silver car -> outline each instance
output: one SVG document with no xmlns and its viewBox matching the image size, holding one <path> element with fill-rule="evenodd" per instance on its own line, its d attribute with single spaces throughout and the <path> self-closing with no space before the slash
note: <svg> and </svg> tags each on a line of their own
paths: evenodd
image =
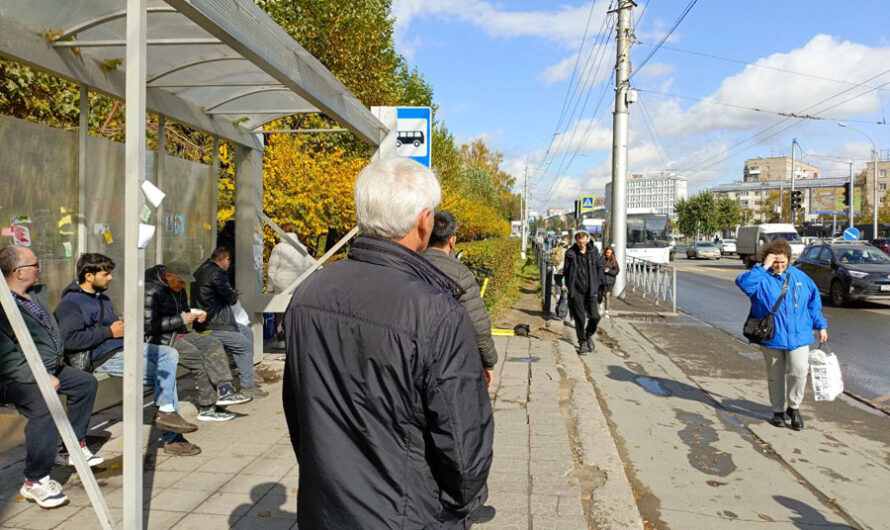
<svg viewBox="0 0 890 530">
<path fill-rule="evenodd" d="M 687 246 L 686 253 L 687 259 L 720 259 L 721 255 L 720 249 L 713 243 L 705 241 L 697 241 Z"/>
</svg>

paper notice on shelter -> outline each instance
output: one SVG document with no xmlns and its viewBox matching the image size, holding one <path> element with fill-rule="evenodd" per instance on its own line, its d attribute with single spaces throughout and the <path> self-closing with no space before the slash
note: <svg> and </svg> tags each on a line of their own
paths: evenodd
<svg viewBox="0 0 890 530">
<path fill-rule="evenodd" d="M 12 226 L 13 232 L 14 244 L 19 246 L 31 247 L 31 241 L 29 228 L 25 226 L 17 226 Z"/>
</svg>

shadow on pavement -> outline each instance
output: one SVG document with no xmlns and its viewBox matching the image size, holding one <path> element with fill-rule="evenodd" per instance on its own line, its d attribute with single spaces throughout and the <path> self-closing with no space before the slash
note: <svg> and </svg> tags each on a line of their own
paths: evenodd
<svg viewBox="0 0 890 530">
<path fill-rule="evenodd" d="M 253 487 L 251 491 L 251 502 L 239 505 L 232 512 L 229 518 L 228 527 L 233 527 L 240 521 L 240 528 L 270 528 L 269 519 L 279 520 L 284 519 L 291 521 L 296 521 L 296 511 L 286 511 L 281 508 L 288 502 L 287 492 L 284 485 L 280 483 L 270 483 L 266 482 Z M 254 521 L 255 525 L 245 524 L 245 520 Z"/>
<path fill-rule="evenodd" d="M 621 366 L 610 365 L 607 377 L 617 381 L 634 383 L 641 387 L 649 393 L 659 397 L 667 397 L 672 396 L 698 402 L 722 412 L 731 413 L 762 421 L 768 420 L 772 413 L 768 406 L 742 399 L 729 399 L 714 393 L 707 393 L 699 387 L 668 379 L 650 376 L 644 373 L 638 373 Z"/>
<path fill-rule="evenodd" d="M 795 527 L 803 529 L 822 528 L 849 529 L 854 527 L 843 524 L 835 524 L 830 522 L 819 512 L 804 502 L 784 496 L 774 496 L 773 498 L 781 505 L 796 513 L 799 517 L 791 517 L 790 520 Z"/>
</svg>

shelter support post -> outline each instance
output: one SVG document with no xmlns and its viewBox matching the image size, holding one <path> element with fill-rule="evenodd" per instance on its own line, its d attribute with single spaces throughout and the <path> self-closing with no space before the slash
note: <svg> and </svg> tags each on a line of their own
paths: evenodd
<svg viewBox="0 0 890 530">
<path fill-rule="evenodd" d="M 165 146 L 166 138 L 166 117 L 162 114 L 158 116 L 157 146 L 154 177 L 155 185 L 163 191 L 165 187 L 165 176 L 166 154 Z M 155 263 L 160 264 L 164 263 L 164 245 L 165 231 L 158 229 L 155 235 L 156 252 L 155 259 Z M 164 223 L 166 213 L 163 201 L 156 210 L 155 224 L 159 227 Z"/>
<path fill-rule="evenodd" d="M 138 247 L 139 212 L 144 202 L 140 189 L 141 182 L 145 180 L 146 100 L 146 47 L 147 27 L 146 0 L 127 0 L 126 95 L 125 191 L 124 196 L 125 227 L 124 250 L 124 276 L 128 284 L 124 297 L 124 348 L 123 421 L 124 452 L 123 459 L 123 527 L 128 530 L 137 530 L 143 527 L 143 456 L 142 422 L 143 418 L 143 376 L 144 250 Z"/>
<path fill-rule="evenodd" d="M 236 286 L 240 293 L 241 303 L 251 317 L 251 324 L 254 340 L 254 364 L 262 360 L 263 348 L 263 321 L 262 308 L 259 303 L 263 283 L 262 242 L 262 226 L 259 221 L 259 215 L 262 211 L 262 181 L 262 151 L 239 146 L 235 147 L 235 224 Z"/>
<path fill-rule="evenodd" d="M 89 251 L 86 247 L 87 237 L 86 214 L 87 209 L 86 200 L 86 185 L 87 163 L 86 156 L 89 133 L 89 91 L 85 85 L 80 85 L 78 144 L 78 174 L 77 237 L 76 243 L 78 255 Z"/>
</svg>

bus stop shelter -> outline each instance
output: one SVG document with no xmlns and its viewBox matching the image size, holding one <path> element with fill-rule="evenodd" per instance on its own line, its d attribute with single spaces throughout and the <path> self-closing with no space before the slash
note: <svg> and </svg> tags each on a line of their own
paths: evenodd
<svg viewBox="0 0 890 530">
<path fill-rule="evenodd" d="M 122 299 L 125 326 L 124 425 L 124 528 L 141 528 L 143 523 L 142 460 L 142 355 L 145 249 L 139 247 L 140 213 L 147 201 L 140 187 L 148 179 L 164 190 L 164 120 L 170 120 L 207 133 L 233 146 L 235 166 L 235 255 L 243 257 L 235 274 L 245 310 L 253 314 L 255 347 L 262 348 L 261 312 L 269 306 L 281 307 L 284 300 L 262 294 L 262 264 L 251 260 L 263 243 L 255 238 L 265 222 L 277 228 L 263 213 L 262 158 L 262 125 L 298 113 L 324 113 L 376 150 L 389 130 L 322 65 L 250 0 L 72 0 L 66 1 L 0 0 L 0 55 L 78 84 L 81 90 L 78 171 L 80 195 L 77 213 L 77 253 L 85 251 L 88 231 L 85 208 L 89 205 L 85 184 L 94 161 L 87 157 L 89 92 L 98 92 L 126 102 L 126 133 L 123 196 L 116 198 L 122 203 L 124 219 L 122 283 L 127 287 Z M 68 448 L 77 446 L 74 434 L 44 370 L 15 304 L 3 282 L 0 299 Z M 102 527 L 113 527 L 106 503 L 80 451 L 70 451 Z M 149 110 L 159 116 L 159 146 L 152 180 L 146 169 L 146 114 Z"/>
</svg>

